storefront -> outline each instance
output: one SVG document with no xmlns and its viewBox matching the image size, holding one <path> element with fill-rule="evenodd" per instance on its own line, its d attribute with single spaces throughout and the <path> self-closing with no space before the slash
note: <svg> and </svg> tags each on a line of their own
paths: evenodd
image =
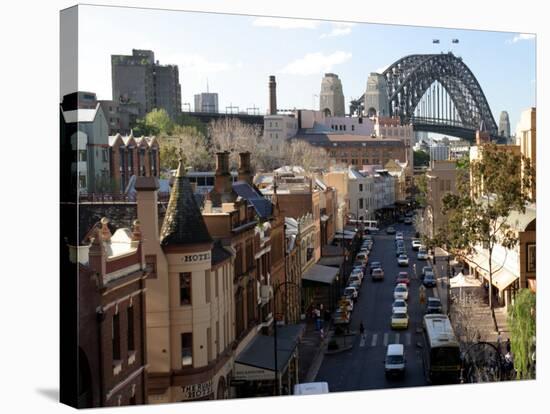
<svg viewBox="0 0 550 414">
<path fill-rule="evenodd" d="M 231 381 L 231 385 L 237 398 L 283 395 L 290 395 L 294 386 L 298 381 L 299 366 L 298 343 L 303 333 L 304 325 L 286 325 L 277 327 L 277 352 L 275 356 L 275 336 L 258 335 L 252 341 L 235 359 Z"/>
<path fill-rule="evenodd" d="M 338 268 L 314 264 L 302 276 L 302 298 L 306 315 L 314 307 L 318 307 L 322 304 L 324 309 L 327 309 L 332 312 L 339 297 L 341 286 L 339 275 L 340 271 Z"/>
</svg>

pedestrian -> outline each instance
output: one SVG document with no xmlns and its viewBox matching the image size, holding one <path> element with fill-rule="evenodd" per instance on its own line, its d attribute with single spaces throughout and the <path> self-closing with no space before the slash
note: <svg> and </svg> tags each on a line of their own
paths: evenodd
<svg viewBox="0 0 550 414">
<path fill-rule="evenodd" d="M 509 353 L 511 352 L 511 345 L 510 338 L 507 338 L 506 343 L 506 352 Z"/>
<path fill-rule="evenodd" d="M 365 331 L 364 326 L 362 321 L 361 320 L 359 328 L 361 337 L 364 341 L 365 337 Z"/>
</svg>

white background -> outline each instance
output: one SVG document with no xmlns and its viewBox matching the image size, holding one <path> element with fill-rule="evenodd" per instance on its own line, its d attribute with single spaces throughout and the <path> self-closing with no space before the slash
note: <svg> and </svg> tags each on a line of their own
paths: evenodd
<svg viewBox="0 0 550 414">
<path fill-rule="evenodd" d="M 1 247 L 0 290 L 1 321 L 0 328 L 0 406 L 2 412 L 69 412 L 73 409 L 58 403 L 59 324 L 58 213 L 58 184 L 59 10 L 74 4 L 68 1 L 8 1 L 2 3 L 0 22 L 3 55 L 0 66 L 1 141 L 1 205 L 0 239 Z M 352 412 L 447 413 L 492 411 L 513 412 L 548 412 L 547 395 L 549 389 L 545 321 L 548 305 L 543 298 L 547 291 L 545 262 L 541 261 L 548 248 L 544 235 L 548 233 L 546 210 L 548 206 L 548 171 L 545 154 L 549 154 L 544 119 L 548 119 L 547 101 L 540 91 L 548 90 L 548 18 L 549 14 L 543 1 L 470 1 L 416 0 L 352 1 L 298 0 L 248 1 L 120 0 L 96 2 L 97 4 L 124 5 L 265 15 L 481 29 L 537 33 L 538 149 L 538 251 L 539 256 L 537 321 L 538 380 L 528 382 L 342 393 L 325 396 L 236 400 L 225 402 L 190 403 L 148 407 L 101 409 L 102 413 L 142 412 L 147 413 L 201 412 L 219 410 L 230 412 Z M 120 22 L 122 28 L 132 22 Z"/>
</svg>

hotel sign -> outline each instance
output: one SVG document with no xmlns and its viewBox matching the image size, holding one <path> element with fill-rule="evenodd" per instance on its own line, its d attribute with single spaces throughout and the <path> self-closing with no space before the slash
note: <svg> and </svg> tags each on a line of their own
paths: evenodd
<svg viewBox="0 0 550 414">
<path fill-rule="evenodd" d="M 193 400 L 209 396 L 212 392 L 212 381 L 210 380 L 203 383 L 187 385 L 182 387 L 183 393 L 183 400 Z"/>
<path fill-rule="evenodd" d="M 210 257 L 210 252 L 205 252 L 207 253 L 199 253 L 187 254 L 183 256 L 182 261 L 185 263 L 194 263 L 206 261 L 210 261 L 211 255 Z"/>
</svg>

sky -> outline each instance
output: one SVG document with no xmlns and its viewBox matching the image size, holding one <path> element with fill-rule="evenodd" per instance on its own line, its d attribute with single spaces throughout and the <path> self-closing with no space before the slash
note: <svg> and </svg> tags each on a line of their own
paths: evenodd
<svg viewBox="0 0 550 414">
<path fill-rule="evenodd" d="M 218 92 L 220 112 L 225 112 L 227 106 L 238 106 L 240 111 L 256 111 L 265 115 L 268 103 L 268 77 L 275 74 L 277 83 L 277 105 L 279 109 L 310 108 L 318 109 L 321 80 L 325 72 L 337 73 L 342 82 L 347 111 L 350 99 L 356 99 L 364 93 L 368 76 L 372 72 L 379 72 L 400 58 L 410 54 L 438 53 L 451 51 L 461 57 L 474 74 L 481 86 L 497 123 L 502 109 L 509 112 L 512 134 L 522 111 L 536 104 L 536 38 L 533 34 L 363 23 L 340 22 L 174 11 L 108 7 L 86 5 L 79 8 L 79 89 L 96 93 L 99 99 L 112 99 L 110 54 L 131 54 L 132 49 L 152 49 L 160 64 L 177 64 L 179 68 L 183 111 L 194 107 L 193 95 L 205 91 L 208 83 L 210 92 Z M 459 39 L 459 44 L 452 44 L 451 39 Z M 433 44 L 432 39 L 440 39 L 440 44 Z"/>
</svg>

